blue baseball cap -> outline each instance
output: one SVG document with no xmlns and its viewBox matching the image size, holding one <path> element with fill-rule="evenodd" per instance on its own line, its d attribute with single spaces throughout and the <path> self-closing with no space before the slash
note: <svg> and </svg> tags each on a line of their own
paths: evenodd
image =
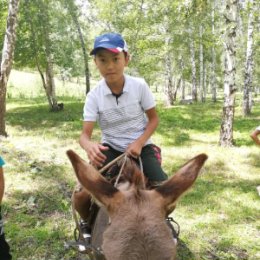
<svg viewBox="0 0 260 260">
<path fill-rule="evenodd" d="M 121 35 L 117 33 L 106 33 L 96 37 L 94 44 L 94 47 L 92 51 L 91 50 L 90 55 L 96 55 L 98 49 L 103 48 L 115 53 L 118 53 L 123 51 L 128 52 L 127 44 Z"/>
</svg>

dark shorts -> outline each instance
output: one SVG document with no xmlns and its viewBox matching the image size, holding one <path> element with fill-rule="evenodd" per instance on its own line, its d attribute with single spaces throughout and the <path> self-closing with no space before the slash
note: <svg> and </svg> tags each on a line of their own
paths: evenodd
<svg viewBox="0 0 260 260">
<path fill-rule="evenodd" d="M 144 174 L 148 179 L 150 181 L 155 182 L 159 182 L 163 181 L 167 179 L 167 174 L 162 170 L 161 163 L 161 149 L 157 146 L 153 144 L 149 144 L 145 146 L 144 146 L 141 153 L 141 158 L 143 166 L 143 170 Z M 103 151 L 107 158 L 106 163 L 105 161 L 104 166 L 122 154 L 122 152 L 116 150 L 106 144 L 102 144 L 105 146 L 108 146 L 110 149 L 106 151 Z"/>
<path fill-rule="evenodd" d="M 3 231 L 3 225 L 1 213 L 1 205 L 0 208 L 0 259 L 3 260 L 11 260 L 12 258 L 11 254 L 10 253 L 10 248 L 8 244 L 5 239 L 5 235 Z"/>
</svg>

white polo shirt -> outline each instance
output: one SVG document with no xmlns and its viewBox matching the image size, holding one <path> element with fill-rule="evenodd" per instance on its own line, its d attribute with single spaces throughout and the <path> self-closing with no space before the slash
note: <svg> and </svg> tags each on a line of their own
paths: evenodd
<svg viewBox="0 0 260 260">
<path fill-rule="evenodd" d="M 142 135 L 147 124 L 147 118 L 144 112 L 156 106 L 155 101 L 151 91 L 144 79 L 133 77 L 125 74 L 125 83 L 122 95 L 117 98 L 113 95 L 110 89 L 103 78 L 94 89 L 89 92 L 86 98 L 83 114 L 84 121 L 98 122 L 102 132 L 102 138 L 101 142 L 109 144 L 113 148 L 119 151 L 124 152 L 130 143 L 134 141 Z M 150 139 L 145 143 L 148 144 L 152 143 Z"/>
</svg>

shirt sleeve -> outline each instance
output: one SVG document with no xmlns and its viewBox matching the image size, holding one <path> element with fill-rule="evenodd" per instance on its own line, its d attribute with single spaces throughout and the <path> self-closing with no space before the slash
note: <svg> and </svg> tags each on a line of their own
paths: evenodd
<svg viewBox="0 0 260 260">
<path fill-rule="evenodd" d="M 97 101 L 94 94 L 90 92 L 87 96 L 85 102 L 83 112 L 83 120 L 86 121 L 96 122 L 98 117 L 98 106 Z"/>
<path fill-rule="evenodd" d="M 4 164 L 5 166 L 5 163 L 1 156 L 0 157 L 0 166 L 1 168 Z"/>
<path fill-rule="evenodd" d="M 260 131 L 260 127 L 259 125 L 256 129 L 256 130 Z"/>
<path fill-rule="evenodd" d="M 141 102 L 142 106 L 145 111 L 155 107 L 156 105 L 156 103 L 153 95 L 152 92 L 149 87 L 145 80 L 144 80 L 142 84 L 142 85 Z"/>
</svg>

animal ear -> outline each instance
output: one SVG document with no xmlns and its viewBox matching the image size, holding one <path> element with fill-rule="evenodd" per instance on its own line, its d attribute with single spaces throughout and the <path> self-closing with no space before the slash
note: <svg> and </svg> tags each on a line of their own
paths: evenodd
<svg viewBox="0 0 260 260">
<path fill-rule="evenodd" d="M 173 209 L 175 208 L 177 200 L 182 194 L 190 188 L 195 181 L 198 175 L 200 170 L 207 159 L 209 157 L 205 154 L 200 154 L 189 161 L 178 170 L 176 174 L 163 184 L 155 189 L 155 192 L 159 193 L 161 195 L 162 199 L 163 206 L 165 207 L 167 214 L 170 214 Z"/>
<path fill-rule="evenodd" d="M 67 154 L 71 162 L 77 177 L 77 178 L 84 188 L 88 191 L 100 202 L 107 208 L 113 209 L 113 207 L 118 205 L 123 196 L 121 192 L 106 180 L 93 166 L 89 164 L 73 151 L 68 149 Z"/>
</svg>

